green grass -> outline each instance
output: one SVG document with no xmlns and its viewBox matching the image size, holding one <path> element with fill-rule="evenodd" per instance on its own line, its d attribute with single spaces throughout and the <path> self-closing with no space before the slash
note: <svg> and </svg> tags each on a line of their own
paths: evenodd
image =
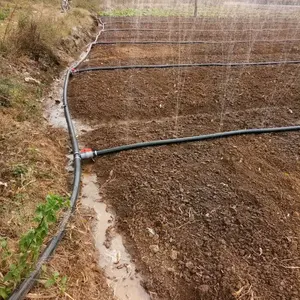
<svg viewBox="0 0 300 300">
<path fill-rule="evenodd" d="M 121 17 L 126 16 L 130 17 L 139 16 L 156 16 L 160 17 L 177 16 L 192 16 L 194 12 L 190 11 L 181 11 L 177 10 L 165 9 L 156 8 L 142 9 L 126 8 L 124 9 L 114 9 L 107 11 L 100 11 L 98 14 L 101 16 Z"/>
<path fill-rule="evenodd" d="M 145 16 L 168 17 L 175 16 L 192 17 L 194 14 L 194 8 L 192 4 L 190 7 L 184 7 L 181 9 L 177 7 L 176 9 L 162 8 L 119 8 L 121 7 L 107 10 L 103 10 L 98 12 L 99 16 L 110 17 L 134 17 Z M 265 11 L 253 7 L 234 5 L 230 6 L 218 5 L 207 5 L 203 4 L 198 6 L 198 17 L 203 18 L 228 18 L 249 17 L 250 13 L 252 17 L 260 17 L 265 15 Z M 293 18 L 297 16 L 298 12 L 292 12 L 287 16 L 285 18 L 289 17 Z"/>
</svg>

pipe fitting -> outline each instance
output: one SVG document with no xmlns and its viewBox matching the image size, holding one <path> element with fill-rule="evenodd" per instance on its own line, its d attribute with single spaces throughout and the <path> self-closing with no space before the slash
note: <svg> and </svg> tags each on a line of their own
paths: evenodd
<svg viewBox="0 0 300 300">
<path fill-rule="evenodd" d="M 82 160 L 91 159 L 92 159 L 97 156 L 97 155 L 96 151 L 93 151 L 93 150 L 89 148 L 84 148 L 86 149 L 82 149 L 80 153 L 80 156 Z"/>
</svg>

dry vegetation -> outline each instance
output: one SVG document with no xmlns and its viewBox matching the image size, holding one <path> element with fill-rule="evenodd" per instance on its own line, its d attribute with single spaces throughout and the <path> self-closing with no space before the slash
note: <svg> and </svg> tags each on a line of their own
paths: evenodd
<svg viewBox="0 0 300 300">
<path fill-rule="evenodd" d="M 47 95 L 51 83 L 59 73 L 75 56 L 89 39 L 95 23 L 89 11 L 96 9 L 96 1 L 73 0 L 73 9 L 67 14 L 60 13 L 60 1 L 33 1 L 29 0 L 15 1 L 0 1 L 0 155 L 0 239 L 6 239 L 13 254 L 18 251 L 18 241 L 33 225 L 32 221 L 35 209 L 39 203 L 44 203 L 47 195 L 52 193 L 67 196 L 70 189 L 65 169 L 68 139 L 66 132 L 48 126 L 42 116 L 43 100 Z M 37 300 L 46 295 L 48 299 L 92 299 L 101 293 L 109 300 L 109 291 L 105 291 L 105 282 L 96 266 L 94 246 L 90 244 L 91 238 L 90 226 L 91 214 L 79 208 L 73 222 L 68 230 L 66 239 L 57 251 L 54 259 L 45 269 L 40 284 L 30 297 Z M 3 257 L 5 251 L 0 249 L 0 288 L 5 286 L 3 279 L 11 264 L 15 262 L 14 255 Z M 48 289 L 44 286 L 48 281 Z M 89 251 L 85 252 L 88 245 Z"/>
</svg>

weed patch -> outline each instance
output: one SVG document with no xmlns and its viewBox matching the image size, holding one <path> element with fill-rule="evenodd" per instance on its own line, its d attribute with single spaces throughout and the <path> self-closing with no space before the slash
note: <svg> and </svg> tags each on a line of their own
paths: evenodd
<svg viewBox="0 0 300 300">
<path fill-rule="evenodd" d="M 58 59 L 51 49 L 51 43 L 48 43 L 50 39 L 53 35 L 54 28 L 50 26 L 46 26 L 44 22 L 40 20 L 39 22 L 30 18 L 24 17 L 19 20 L 18 25 L 14 32 L 12 33 L 11 38 L 12 43 L 16 52 L 25 54 L 35 61 L 45 60 L 49 63 L 58 65 L 59 63 Z"/>
<path fill-rule="evenodd" d="M 69 201 L 57 195 L 47 195 L 46 203 L 38 205 L 35 214 L 34 221 L 37 225 L 32 228 L 25 234 L 20 239 L 17 252 L 10 249 L 6 239 L 2 238 L 0 242 L 1 258 L 2 270 L 7 270 L 5 276 L 0 279 L 0 296 L 4 299 L 6 299 L 14 288 L 29 274 L 38 258 L 43 244 L 49 232 L 50 226 L 56 222 L 60 210 L 69 206 Z M 23 174 L 23 168 L 17 168 L 17 174 Z M 60 285 L 67 282 L 63 278 L 59 280 Z M 54 276 L 54 283 L 58 282 L 58 276 Z"/>
<path fill-rule="evenodd" d="M 9 16 L 10 10 L 9 8 L 3 8 L 1 9 L 0 7 L 0 21 L 3 21 L 4 20 Z"/>
</svg>

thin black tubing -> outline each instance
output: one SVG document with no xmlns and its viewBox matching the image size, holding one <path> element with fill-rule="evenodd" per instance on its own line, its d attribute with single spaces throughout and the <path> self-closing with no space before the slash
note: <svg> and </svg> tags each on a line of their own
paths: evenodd
<svg viewBox="0 0 300 300">
<path fill-rule="evenodd" d="M 300 39 L 292 39 L 288 40 L 256 40 L 250 41 L 252 40 L 231 41 L 203 41 L 205 40 L 197 41 L 117 41 L 101 42 L 97 42 L 93 44 L 96 45 L 104 45 L 133 44 L 142 44 L 140 45 L 147 44 L 198 44 L 224 44 L 231 43 L 229 44 L 248 43 L 254 42 L 257 43 L 269 43 L 292 42 L 296 42 L 300 41 Z"/>
<path fill-rule="evenodd" d="M 154 22 L 156 23 L 150 22 L 133 22 L 119 21 L 107 23 L 103 24 L 112 26 L 120 24 L 123 25 L 127 24 L 129 25 L 133 24 L 138 25 L 145 25 L 150 24 L 155 26 L 156 25 L 177 25 L 175 24 L 182 25 L 186 25 L 190 24 L 195 25 L 202 25 L 204 24 L 211 25 L 211 23 L 206 21 L 198 21 L 192 22 L 194 21 L 186 22 L 175 21 L 170 20 L 172 21 Z M 235 22 L 237 23 L 231 22 L 224 22 L 220 21 L 220 24 L 225 25 L 229 24 L 230 25 L 236 25 L 234 26 L 241 25 L 245 25 L 254 24 L 259 26 L 259 25 L 263 24 L 264 25 L 268 23 L 264 22 L 258 22 L 254 21 L 250 22 Z M 287 23 L 290 24 L 298 24 L 298 22 L 286 22 L 282 21 L 280 22 L 276 22 L 272 21 L 274 24 L 279 25 L 277 24 L 282 24 L 286 25 Z"/>
<path fill-rule="evenodd" d="M 115 66 L 93 67 L 85 68 L 76 70 L 76 73 L 79 73 L 95 71 L 105 71 L 118 70 L 141 69 L 153 69 L 176 68 L 180 68 L 203 67 L 230 67 L 253 66 L 260 66 L 279 65 L 300 64 L 300 61 L 272 61 L 268 62 L 251 62 L 229 63 L 205 63 L 183 64 L 176 64 L 154 65 L 133 65 Z"/>
<path fill-rule="evenodd" d="M 210 134 L 188 137 L 171 139 L 150 141 L 151 142 L 143 142 L 139 143 L 120 146 L 101 150 L 97 150 L 94 152 L 96 156 L 101 156 L 105 155 L 118 153 L 120 152 L 138 149 L 145 148 L 163 146 L 174 144 L 178 144 L 182 143 L 203 141 L 217 139 L 226 138 L 234 136 L 249 135 L 254 135 L 272 133 L 300 131 L 300 126 L 290 126 L 286 127 L 261 128 L 230 131 Z"/>
<path fill-rule="evenodd" d="M 291 31 L 296 30 L 300 30 L 297 28 L 275 28 L 251 29 L 252 28 L 248 29 L 230 30 L 218 29 L 213 30 L 205 29 L 186 29 L 182 28 L 176 29 L 164 29 L 166 28 L 158 29 L 154 29 L 134 28 L 123 28 L 117 29 L 119 28 L 116 28 L 112 29 L 107 29 L 103 31 L 106 32 L 122 32 L 133 31 L 148 32 L 152 32 L 163 31 L 167 33 L 172 32 L 220 32 L 224 33 L 229 32 L 239 32 L 260 31 L 287 31 L 287 30 Z"/>
<path fill-rule="evenodd" d="M 157 21 L 153 22 L 147 21 L 140 21 L 140 18 L 136 17 L 136 21 L 116 20 L 112 20 L 108 23 L 104 21 L 103 23 L 107 26 L 111 25 L 120 24 L 149 24 L 153 25 L 160 24 L 201 24 L 206 23 L 210 24 L 212 23 L 216 24 L 215 20 L 208 19 L 200 18 L 196 19 L 193 17 L 191 17 L 192 20 L 188 20 L 190 18 L 169 19 L 167 17 L 165 21 Z M 268 20 L 260 21 L 262 20 L 245 19 L 241 20 L 242 18 L 238 19 L 234 18 L 230 19 L 228 18 L 224 18 L 217 21 L 221 24 L 225 24 L 227 23 L 235 25 L 246 24 L 244 25 L 253 24 L 259 25 L 263 24 L 263 25 L 272 23 L 277 24 L 287 24 L 285 23 L 294 24 L 298 24 L 298 22 L 286 20 L 283 18 L 279 19 L 279 22 L 275 22 L 274 20 Z M 181 21 L 183 19 L 187 19 L 187 20 Z M 116 18 L 114 17 L 109 17 L 112 18 Z M 104 19 L 106 18 L 105 16 Z M 251 20 L 253 21 L 248 21 Z M 231 22 L 234 21 L 236 22 Z M 266 23 L 269 22 L 271 23 Z"/>
<path fill-rule="evenodd" d="M 167 24 L 171 23 L 172 24 L 176 23 L 185 24 L 201 24 L 205 23 L 209 24 L 214 23 L 215 25 L 215 21 L 211 18 L 199 18 L 195 19 L 193 16 L 187 17 L 179 16 L 177 17 L 165 18 L 165 21 L 158 21 L 154 22 L 146 21 L 140 22 L 140 18 L 139 16 L 134 16 L 139 22 L 133 21 L 125 21 L 123 17 L 118 17 L 104 16 L 102 20 L 108 19 L 109 23 L 104 21 L 104 25 L 124 24 L 163 24 Z M 267 22 L 279 24 L 298 24 L 298 22 L 295 22 L 294 19 L 283 17 L 278 18 L 279 22 L 275 22 L 273 18 L 266 20 L 262 18 L 255 19 L 251 18 L 246 19 L 241 17 L 238 20 L 238 22 L 231 22 L 237 20 L 237 18 L 233 17 L 231 19 L 227 17 L 225 19 L 224 17 L 218 19 L 221 24 L 227 24 L 227 23 L 236 25 L 245 24 L 245 25 L 254 23 L 259 25 L 264 24 Z M 154 17 L 148 16 L 143 16 L 143 18 L 152 18 Z M 182 22 L 185 18 L 187 20 Z M 193 19 L 190 22 L 189 19 Z"/>
</svg>

